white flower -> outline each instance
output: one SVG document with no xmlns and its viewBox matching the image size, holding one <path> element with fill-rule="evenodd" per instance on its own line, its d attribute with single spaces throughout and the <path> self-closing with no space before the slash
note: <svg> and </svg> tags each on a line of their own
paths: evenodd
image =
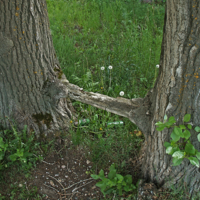
<svg viewBox="0 0 200 200">
<path fill-rule="evenodd" d="M 124 92 L 122 90 L 119 94 L 121 95 L 119 96 L 123 96 L 124 94 Z"/>
<path fill-rule="evenodd" d="M 114 67 L 110 66 L 107 68 L 111 70 L 111 69 Z"/>
<path fill-rule="evenodd" d="M 156 65 L 156 68 L 159 68 L 159 65 Z"/>
<path fill-rule="evenodd" d="M 102 70 L 104 70 L 106 68 L 102 66 L 101 69 Z"/>
<path fill-rule="evenodd" d="M 21 184 L 19 184 L 19 187 L 23 187 L 23 185 Z"/>
</svg>

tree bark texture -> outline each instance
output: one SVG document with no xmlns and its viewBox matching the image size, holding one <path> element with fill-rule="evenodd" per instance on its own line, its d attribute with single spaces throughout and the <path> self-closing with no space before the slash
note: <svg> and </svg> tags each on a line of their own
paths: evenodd
<svg viewBox="0 0 200 200">
<path fill-rule="evenodd" d="M 60 68 L 59 63 L 56 57 L 50 33 L 46 2 L 45 0 L 0 0 L 0 121 L 1 128 L 11 128 L 12 120 L 14 120 L 19 129 L 23 129 L 24 125 L 28 125 L 28 131 L 34 131 L 38 137 L 41 132 L 44 136 L 51 135 L 56 135 L 58 129 L 67 129 L 69 126 L 69 120 L 72 116 L 70 109 L 70 103 L 67 103 L 67 90 L 60 81 L 63 80 L 67 81 Z"/>
<path fill-rule="evenodd" d="M 152 102 L 150 110 L 151 116 L 151 125 L 145 135 L 146 151 L 145 149 L 144 157 L 143 170 L 144 178 L 155 183 L 159 186 L 168 187 L 175 185 L 179 187 L 184 185 L 185 190 L 189 188 L 190 195 L 195 194 L 200 195 L 200 176 L 199 169 L 189 163 L 189 161 L 185 159 L 183 163 L 180 166 L 172 167 L 172 157 L 165 153 L 166 148 L 163 145 L 165 141 L 169 142 L 172 129 L 164 129 L 162 132 L 156 131 L 155 123 L 159 121 L 163 121 L 164 115 L 170 116 L 174 116 L 178 124 L 182 124 L 184 115 L 190 113 L 192 117 L 191 121 L 194 126 L 200 125 L 200 121 L 199 117 L 200 111 L 200 84 L 199 80 L 200 58 L 199 51 L 200 53 L 200 18 L 198 13 L 200 12 L 199 1 L 181 0 L 167 0 L 166 7 L 165 21 L 161 54 L 159 75 L 155 86 L 153 90 L 150 102 Z M 197 133 L 191 131 L 192 136 L 191 140 L 196 149 L 200 151 L 200 144 L 197 140 Z"/>
</svg>

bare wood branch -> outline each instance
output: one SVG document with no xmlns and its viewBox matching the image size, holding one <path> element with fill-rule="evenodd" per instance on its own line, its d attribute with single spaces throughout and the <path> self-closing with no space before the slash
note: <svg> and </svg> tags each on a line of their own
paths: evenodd
<svg viewBox="0 0 200 200">
<path fill-rule="evenodd" d="M 102 109 L 115 114 L 128 118 L 141 129 L 141 131 L 145 132 L 146 130 L 145 128 L 147 124 L 146 124 L 149 119 L 147 119 L 149 116 L 149 106 L 150 108 L 149 98 L 145 97 L 146 98 L 142 98 L 128 99 L 120 97 L 115 98 L 105 95 L 97 93 L 89 92 L 84 91 L 83 89 L 76 85 L 72 84 L 68 82 L 63 82 L 67 87 L 69 97 L 74 100 L 91 105 L 100 109 Z"/>
</svg>

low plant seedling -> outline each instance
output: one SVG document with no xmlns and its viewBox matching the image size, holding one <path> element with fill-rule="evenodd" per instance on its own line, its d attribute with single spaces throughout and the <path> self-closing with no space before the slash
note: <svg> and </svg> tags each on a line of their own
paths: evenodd
<svg viewBox="0 0 200 200">
<path fill-rule="evenodd" d="M 123 176 L 119 174 L 117 174 L 117 171 L 114 164 L 113 163 L 110 167 L 110 172 L 109 170 L 108 178 L 106 178 L 104 174 L 104 170 L 101 169 L 99 175 L 92 174 L 91 177 L 94 179 L 99 179 L 103 180 L 99 182 L 96 184 L 96 186 L 101 188 L 101 192 L 103 193 L 104 197 L 109 194 L 117 194 L 121 195 L 123 194 L 122 191 L 129 192 L 133 190 L 137 187 L 132 184 L 132 176 L 130 175 Z"/>
<path fill-rule="evenodd" d="M 184 158 L 189 159 L 190 163 L 195 166 L 199 168 L 200 153 L 191 143 L 190 139 L 189 139 L 191 135 L 190 130 L 192 129 L 192 125 L 188 123 L 191 119 L 191 115 L 190 114 L 186 114 L 183 120 L 183 124 L 178 126 L 174 125 L 176 122 L 175 118 L 172 115 L 167 122 L 168 117 L 165 115 L 164 119 L 164 123 L 159 121 L 155 125 L 157 126 L 156 130 L 161 131 L 165 128 L 169 128 L 174 127 L 170 137 L 173 139 L 169 142 L 165 142 L 164 145 L 166 148 L 166 153 L 173 156 L 173 165 L 176 166 L 181 164 Z M 200 127 L 196 126 L 194 130 L 199 133 L 200 131 Z M 198 141 L 200 142 L 200 133 L 197 136 Z M 183 138 L 183 142 L 180 142 L 181 138 Z"/>
<path fill-rule="evenodd" d="M 32 165 L 32 161 L 34 164 L 38 158 L 33 157 L 33 153 L 32 152 L 36 149 L 39 144 L 40 143 L 33 143 L 34 138 L 33 134 L 32 136 L 28 136 L 26 132 L 27 130 L 27 125 L 25 125 L 23 130 L 22 133 L 18 133 L 15 129 L 16 128 L 12 127 L 13 131 L 13 132 L 9 130 L 0 131 L 0 171 L 6 168 L 10 167 L 18 162 L 26 168 L 30 168 Z"/>
</svg>

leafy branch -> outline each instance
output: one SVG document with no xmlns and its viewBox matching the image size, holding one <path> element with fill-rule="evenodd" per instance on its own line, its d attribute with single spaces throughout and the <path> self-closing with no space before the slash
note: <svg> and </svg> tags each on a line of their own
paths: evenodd
<svg viewBox="0 0 200 200">
<path fill-rule="evenodd" d="M 155 125 L 157 126 L 156 130 L 161 131 L 165 128 L 169 128 L 173 127 L 174 128 L 170 136 L 173 139 L 169 141 L 171 142 L 165 142 L 164 145 L 166 148 L 166 153 L 173 156 L 173 166 L 176 166 L 181 164 L 184 158 L 188 159 L 192 165 L 194 165 L 199 168 L 200 153 L 191 143 L 190 139 L 191 135 L 190 130 L 192 129 L 192 125 L 189 122 L 191 118 L 191 114 L 186 114 L 183 120 L 183 124 L 179 125 L 175 125 L 176 121 L 174 117 L 172 116 L 168 119 L 167 115 L 164 116 L 164 123 L 159 121 Z M 200 142 L 200 127 L 196 126 L 194 130 L 199 133 L 197 136 L 198 141 Z M 183 140 L 180 139 L 182 138 Z"/>
</svg>

